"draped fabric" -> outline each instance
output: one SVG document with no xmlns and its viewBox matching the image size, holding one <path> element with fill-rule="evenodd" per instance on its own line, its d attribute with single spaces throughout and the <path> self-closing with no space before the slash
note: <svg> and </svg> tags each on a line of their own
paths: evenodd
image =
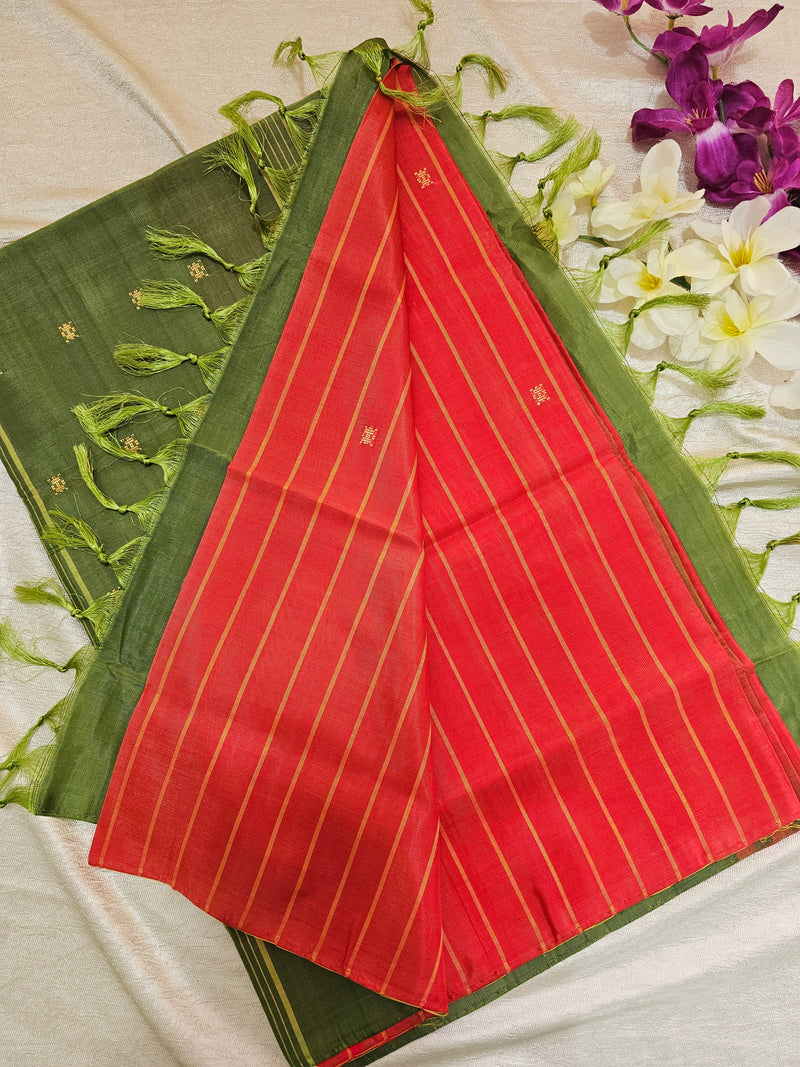
<svg viewBox="0 0 800 1067">
<path fill-rule="evenodd" d="M 123 744 L 98 826 L 90 862 L 162 879 L 229 924 L 431 1014 L 619 911 L 800 819 L 797 748 L 669 532 L 654 496 L 634 469 L 428 119 L 376 92 L 349 152 L 258 401 L 167 627 Z M 394 69 L 389 87 L 414 85 Z"/>
</svg>

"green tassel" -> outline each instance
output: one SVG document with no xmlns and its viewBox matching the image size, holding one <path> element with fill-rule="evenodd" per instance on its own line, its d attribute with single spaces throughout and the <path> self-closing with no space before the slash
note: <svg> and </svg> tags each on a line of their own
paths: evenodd
<svg viewBox="0 0 800 1067">
<path fill-rule="evenodd" d="M 456 107 L 460 110 L 463 102 L 463 70 L 470 66 L 477 66 L 482 70 L 486 78 L 487 90 L 490 96 L 494 97 L 496 93 L 505 91 L 507 84 L 507 75 L 497 63 L 489 57 L 481 54 L 469 54 L 462 57 L 456 67 L 454 75 L 441 77 L 441 81 L 453 99 Z"/>
<path fill-rule="evenodd" d="M 768 562 L 770 553 L 766 551 L 762 552 L 756 552 L 739 546 L 739 550 L 749 571 L 754 581 L 757 586 L 761 582 Z"/>
<path fill-rule="evenodd" d="M 165 488 L 158 490 L 143 500 L 130 504 L 119 504 L 102 492 L 95 482 L 92 462 L 87 446 L 82 443 L 74 447 L 78 468 L 84 483 L 101 505 L 106 509 L 115 511 L 120 514 L 132 514 L 136 516 L 146 530 L 151 530 L 164 506 L 166 492 Z"/>
<path fill-rule="evenodd" d="M 84 609 L 78 609 L 72 604 L 66 594 L 54 579 L 45 579 L 33 585 L 20 584 L 14 587 L 15 596 L 21 603 L 31 605 L 45 605 L 58 607 L 69 613 L 73 617 L 80 620 L 86 620 L 91 623 L 99 639 L 105 634 L 108 625 L 118 609 L 121 597 L 121 589 L 111 591 L 97 598 Z"/>
<path fill-rule="evenodd" d="M 529 153 L 520 152 L 513 156 L 509 156 L 493 150 L 488 150 L 487 154 L 506 181 L 510 181 L 517 164 L 521 162 L 537 162 L 554 152 L 574 137 L 580 128 L 578 122 L 570 116 L 537 148 Z"/>
<path fill-rule="evenodd" d="M 99 562 L 110 567 L 123 587 L 126 585 L 141 550 L 143 538 L 139 536 L 111 553 L 107 553 L 103 544 L 88 524 L 77 517 L 68 515 L 58 509 L 53 509 L 49 515 L 54 524 L 45 528 L 41 535 L 44 542 L 56 550 L 87 548 L 94 552 Z"/>
<path fill-rule="evenodd" d="M 718 507 L 718 512 L 729 532 L 731 537 L 734 541 L 739 520 L 747 502 L 735 502 L 735 503 Z"/>
<path fill-rule="evenodd" d="M 549 132 L 555 131 L 562 123 L 562 119 L 553 108 L 534 105 L 512 104 L 496 112 L 488 110 L 479 115 L 467 113 L 463 116 L 481 140 L 484 140 L 488 122 L 499 122 L 511 119 L 524 119 L 532 122 Z"/>
<path fill-rule="evenodd" d="M 128 449 L 112 435 L 94 432 L 90 429 L 83 429 L 92 442 L 103 450 L 119 459 L 138 462 L 145 466 L 155 465 L 161 468 L 166 485 L 171 485 L 184 459 L 187 443 L 186 438 L 180 437 L 168 442 L 157 451 L 152 457 L 138 451 L 134 452 Z"/>
<path fill-rule="evenodd" d="M 755 461 L 772 462 L 782 463 L 793 467 L 800 470 L 800 454 L 782 451 L 759 451 L 742 453 L 734 451 L 727 454 L 729 459 L 746 459 Z"/>
<path fill-rule="evenodd" d="M 779 601 L 762 592 L 762 596 L 787 634 L 791 631 L 795 621 L 800 593 L 795 594 L 788 602 Z"/>
<path fill-rule="evenodd" d="M 735 360 L 716 371 L 710 371 L 667 361 L 660 361 L 652 371 L 642 372 L 629 368 L 652 405 L 659 376 L 665 370 L 670 370 L 679 374 L 710 392 L 715 392 L 728 387 L 734 383 L 738 375 L 738 366 Z"/>
<path fill-rule="evenodd" d="M 287 207 L 291 202 L 297 182 L 302 171 L 302 163 L 298 163 L 288 168 L 281 169 L 273 168 L 266 164 L 259 168 L 274 198 L 282 209 Z"/>
<path fill-rule="evenodd" d="M 301 38 L 297 37 L 293 40 L 282 41 L 278 46 L 273 57 L 273 62 L 290 65 L 297 60 L 307 63 L 318 88 L 322 88 L 328 81 L 343 56 L 343 52 L 333 52 L 314 55 L 309 55 L 304 52 Z"/>
<path fill-rule="evenodd" d="M 120 368 L 134 376 L 147 376 L 177 367 L 184 363 L 188 363 L 196 365 L 207 388 L 211 391 L 215 388 L 232 347 L 227 345 L 212 352 L 199 355 L 192 353 L 178 353 L 142 342 L 133 344 L 119 345 L 114 349 L 114 359 Z"/>
<path fill-rule="evenodd" d="M 538 191 L 533 197 L 519 198 L 532 219 L 538 218 L 545 199 L 545 189 L 549 184 L 550 188 L 546 201 L 547 207 L 551 205 L 567 178 L 574 173 L 584 170 L 599 154 L 601 143 L 599 135 L 595 130 L 591 130 L 579 139 L 564 159 L 538 182 Z"/>
<path fill-rule="evenodd" d="M 50 668 L 64 674 L 71 670 L 80 671 L 85 662 L 86 656 L 86 649 L 82 648 L 75 652 L 65 664 L 59 664 L 41 654 L 35 649 L 26 644 L 12 625 L 8 620 L 0 621 L 0 652 L 4 653 L 6 657 L 24 665 Z"/>
<path fill-rule="evenodd" d="M 793 496 L 770 498 L 755 498 L 757 499 L 746 498 L 747 506 L 751 506 L 761 510 L 789 510 L 793 508 L 800 507 L 800 495 L 793 495 Z"/>
<path fill-rule="evenodd" d="M 727 455 L 719 457 L 712 457 L 700 458 L 692 456 L 688 457 L 711 493 L 714 491 L 719 481 L 726 469 L 730 461 L 729 457 Z"/>
<path fill-rule="evenodd" d="M 680 293 L 660 296 L 644 302 L 630 311 L 625 322 L 621 326 L 621 338 L 620 345 L 623 351 L 626 352 L 630 342 L 636 318 L 648 310 L 660 307 L 689 307 L 701 310 L 709 304 L 709 298 L 705 295 L 690 293 Z"/>
<path fill-rule="evenodd" d="M 55 735 L 58 727 L 48 712 L 36 722 L 0 764 L 0 773 L 3 777 L 0 783 L 0 808 L 12 803 L 19 804 L 34 812 L 36 786 L 45 767 L 51 758 L 53 750 L 52 740 L 33 749 L 30 748 L 34 736 L 42 726 L 49 725 Z"/>
<path fill-rule="evenodd" d="M 236 340 L 254 298 L 250 295 L 243 298 L 231 305 L 220 307 L 210 313 L 209 318 L 217 329 L 223 341 L 230 345 Z"/>
<path fill-rule="evenodd" d="M 272 239 L 273 220 L 260 214 L 258 210 L 259 192 L 244 139 L 238 133 L 229 135 L 218 142 L 206 156 L 208 170 L 219 168 L 233 171 L 245 184 L 248 194 L 250 213 L 257 226 L 262 242 L 268 248 Z"/>
<path fill-rule="evenodd" d="M 138 394 L 120 393 L 102 397 L 92 404 L 79 404 L 73 410 L 83 430 L 94 440 L 98 437 L 104 436 L 139 415 L 158 412 L 168 417 L 175 417 L 184 437 L 188 437 L 195 431 L 208 406 L 209 394 L 198 397 L 186 404 L 172 408 Z"/>
<path fill-rule="evenodd" d="M 160 280 L 143 282 L 140 288 L 140 301 L 142 306 L 153 309 L 162 310 L 193 306 L 199 307 L 204 317 L 215 325 L 223 340 L 230 344 L 235 338 L 252 301 L 252 295 L 245 297 L 231 305 L 212 310 L 200 296 L 183 283 L 169 279 Z"/>
<path fill-rule="evenodd" d="M 650 371 L 640 371 L 629 367 L 628 369 L 647 401 L 649 405 L 653 404 L 658 381 L 660 376 L 660 363 L 656 368 Z"/>
<path fill-rule="evenodd" d="M 410 92 L 388 88 L 383 82 L 386 66 L 386 58 L 383 46 L 375 40 L 365 42 L 353 49 L 354 53 L 358 55 L 374 76 L 378 90 L 384 95 L 392 99 L 405 103 L 411 112 L 425 114 L 442 99 L 444 92 L 442 85 L 437 85 L 415 92 Z"/>
<path fill-rule="evenodd" d="M 425 68 L 430 68 L 430 60 L 424 31 L 436 20 L 431 4 L 425 0 L 410 0 L 411 6 L 424 17 L 418 24 L 415 34 L 407 44 L 401 47 L 397 51 Z"/>
<path fill-rule="evenodd" d="M 326 102 L 326 97 L 322 93 L 316 97 L 303 101 L 286 109 L 283 115 L 291 138 L 296 147 L 302 156 L 306 155 L 309 149 L 320 118 Z"/>
<path fill-rule="evenodd" d="M 681 448 L 687 432 L 695 418 L 713 414 L 725 414 L 748 420 L 753 420 L 764 417 L 766 413 L 765 409 L 754 405 L 732 401 L 711 401 L 698 408 L 694 409 L 682 417 L 661 416 L 670 428 L 676 443 Z"/>
<path fill-rule="evenodd" d="M 254 291 L 264 271 L 267 260 L 267 253 L 251 261 L 241 264 L 229 262 L 222 258 L 214 249 L 192 232 L 181 233 L 174 231 L 147 228 L 146 233 L 148 242 L 155 253 L 166 259 L 177 259 L 190 256 L 202 255 L 216 262 L 226 270 L 236 274 L 240 283 L 247 291 Z"/>
<path fill-rule="evenodd" d="M 592 304 L 597 303 L 600 295 L 605 272 L 612 261 L 622 256 L 627 255 L 644 245 L 648 244 L 660 237 L 670 226 L 670 219 L 656 221 L 649 224 L 629 241 L 625 246 L 619 249 L 613 249 L 604 255 L 599 262 L 598 267 L 593 271 L 586 271 L 576 270 L 569 272 Z"/>
</svg>

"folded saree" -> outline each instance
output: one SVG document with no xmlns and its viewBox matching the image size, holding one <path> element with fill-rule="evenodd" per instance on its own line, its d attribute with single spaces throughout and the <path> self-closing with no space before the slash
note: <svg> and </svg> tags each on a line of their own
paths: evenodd
<svg viewBox="0 0 800 1067">
<path fill-rule="evenodd" d="M 797 749 L 727 627 L 733 630 L 787 721 L 795 722 L 796 656 L 760 603 L 701 492 L 616 364 L 600 397 L 641 471 L 655 483 L 692 562 L 532 296 L 537 278 L 550 314 L 592 386 L 616 357 L 535 241 L 455 114 L 440 107 L 435 125 L 381 92 L 356 56 L 334 84 L 293 209 L 213 400 L 103 648 L 87 673 L 59 737 L 62 759 L 79 768 L 82 730 L 91 717 L 112 717 L 137 698 L 173 599 L 178 598 L 120 755 L 93 849 L 95 861 L 163 878 L 221 917 L 389 996 L 390 1023 L 358 1020 L 342 1049 L 310 1052 L 301 1027 L 288 1036 L 298 1062 L 343 1062 L 430 1016 L 465 1010 L 530 972 L 531 962 L 584 941 L 587 931 L 797 820 Z M 203 533 L 196 502 L 211 516 L 196 554 L 188 529 Z M 101 769 L 85 818 L 106 788 Z M 248 356 L 249 392 L 237 377 Z M 43 810 L 61 802 L 48 785 Z M 193 560 L 179 593 L 181 560 Z M 333 125 L 346 98 L 347 123 Z M 475 200 L 453 157 L 485 204 Z"/>
</svg>

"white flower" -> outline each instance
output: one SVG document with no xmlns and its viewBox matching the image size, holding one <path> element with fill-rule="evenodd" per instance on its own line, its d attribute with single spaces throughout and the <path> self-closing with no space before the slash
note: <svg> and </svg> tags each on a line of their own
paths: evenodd
<svg viewBox="0 0 800 1067">
<path fill-rule="evenodd" d="M 724 298 L 712 302 L 704 312 L 700 338 L 700 344 L 708 349 L 707 367 L 711 370 L 721 368 L 732 360 L 737 360 L 743 369 L 758 353 L 778 369 L 800 369 L 800 323 L 788 321 L 800 313 L 800 285 L 793 283 L 776 295 L 762 294 L 746 301 L 733 289 L 729 289 Z"/>
<path fill-rule="evenodd" d="M 706 280 L 698 280 L 693 286 L 694 291 L 711 294 L 719 293 L 738 279 L 744 293 L 751 296 L 762 294 L 775 295 L 791 283 L 791 274 L 774 256 L 800 244 L 800 207 L 785 207 L 763 222 L 763 218 L 769 208 L 768 197 L 760 197 L 739 203 L 733 210 L 728 220 L 715 225 L 698 219 L 693 226 L 695 232 L 707 242 L 706 251 L 709 266 L 714 267 L 714 273 Z"/>
<path fill-rule="evenodd" d="M 703 190 L 693 193 L 678 193 L 678 175 L 681 159 L 681 150 L 675 141 L 666 139 L 657 143 L 647 154 L 643 160 L 640 179 L 641 191 L 634 194 L 629 200 L 603 203 L 594 208 L 591 218 L 592 231 L 596 235 L 610 241 L 623 241 L 651 222 L 698 210 L 703 202 Z"/>
<path fill-rule="evenodd" d="M 581 232 L 581 222 L 580 217 L 576 217 L 576 205 L 572 193 L 567 189 L 562 189 L 555 198 L 550 207 L 551 216 L 550 220 L 554 229 L 560 250 L 575 242 Z"/>
<path fill-rule="evenodd" d="M 609 181 L 615 169 L 615 164 L 603 169 L 599 160 L 595 159 L 584 170 L 573 176 L 565 187 L 573 196 L 577 200 L 588 198 L 592 206 L 596 205 L 597 198 Z"/>
<path fill-rule="evenodd" d="M 770 404 L 774 407 L 795 412 L 800 412 L 800 380 L 794 380 L 789 382 L 777 385 L 772 390 L 770 396 Z"/>
</svg>

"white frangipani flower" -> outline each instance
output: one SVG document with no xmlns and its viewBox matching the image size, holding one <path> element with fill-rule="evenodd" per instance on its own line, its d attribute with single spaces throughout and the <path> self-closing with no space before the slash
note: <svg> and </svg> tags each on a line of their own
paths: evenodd
<svg viewBox="0 0 800 1067">
<path fill-rule="evenodd" d="M 649 223 L 698 210 L 703 202 L 703 190 L 694 193 L 678 192 L 678 174 L 681 161 L 680 147 L 674 140 L 664 139 L 652 147 L 643 160 L 640 179 L 641 191 L 633 194 L 629 201 L 616 201 L 598 204 L 592 212 L 591 223 L 593 233 L 609 241 L 623 241 L 630 237 L 638 230 Z"/>
<path fill-rule="evenodd" d="M 576 207 L 575 200 L 571 192 L 565 188 L 560 191 L 550 206 L 550 219 L 561 251 L 576 241 L 581 232 L 581 222 L 580 217 L 576 217 Z"/>
<path fill-rule="evenodd" d="M 582 171 L 572 177 L 567 184 L 566 188 L 576 200 L 589 199 L 592 206 L 596 204 L 597 198 L 606 186 L 616 168 L 613 163 L 604 169 L 599 160 L 595 159 Z"/>
<path fill-rule="evenodd" d="M 779 252 L 786 251 L 800 244 L 800 208 L 789 206 L 782 209 L 766 220 L 762 221 L 769 208 L 768 197 L 759 197 L 736 205 L 727 221 L 716 224 L 698 220 L 693 223 L 693 230 L 707 243 L 705 247 L 708 264 L 715 271 L 707 278 L 693 282 L 693 291 L 715 295 L 725 289 L 738 279 L 742 291 L 751 297 L 763 294 L 774 295 L 793 283 L 789 271 L 776 257 Z"/>
<path fill-rule="evenodd" d="M 735 359 L 743 369 L 758 354 L 778 369 L 800 369 L 800 323 L 789 321 L 800 313 L 800 284 L 793 283 L 774 295 L 764 293 L 747 301 L 733 288 L 729 289 L 723 298 L 712 302 L 704 312 L 700 334 L 700 344 L 708 349 L 707 367 L 712 370 L 719 369 Z"/>
</svg>

